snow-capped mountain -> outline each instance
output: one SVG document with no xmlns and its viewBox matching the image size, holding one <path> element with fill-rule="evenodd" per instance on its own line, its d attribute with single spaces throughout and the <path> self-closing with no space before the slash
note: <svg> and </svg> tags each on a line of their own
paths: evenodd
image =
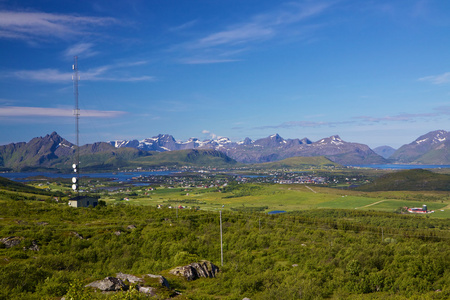
<svg viewBox="0 0 450 300">
<path fill-rule="evenodd" d="M 434 164 L 448 164 L 450 161 L 450 132 L 442 130 L 436 130 L 438 131 L 433 131 L 421 136 L 411 143 L 404 145 L 397 150 L 389 159 L 401 163 L 411 163 Z"/>
<path fill-rule="evenodd" d="M 214 139 L 201 141 L 196 138 L 192 138 L 186 141 L 177 141 L 170 135 L 164 135 L 160 135 L 140 141 L 135 140 L 129 141 L 114 141 L 109 143 L 117 147 L 131 147 L 149 151 L 170 151 L 186 149 L 212 149 L 220 151 L 240 162 L 251 163 L 269 162 L 283 159 L 295 156 L 325 156 L 331 160 L 343 164 L 357 164 L 386 163 L 384 159 L 375 153 L 366 145 L 345 142 L 337 135 L 314 142 L 306 138 L 300 139 L 284 139 L 278 133 L 265 138 L 258 139 L 254 141 L 249 138 L 239 142 L 232 142 L 229 138 L 223 137 L 218 137 Z"/>
<path fill-rule="evenodd" d="M 208 149 L 209 148 L 213 149 L 223 147 L 232 144 L 231 139 L 224 137 L 219 137 L 214 140 L 206 140 L 202 141 L 197 138 L 191 138 L 186 141 L 176 141 L 172 135 L 166 134 L 159 134 L 159 135 L 139 141 L 140 140 L 124 140 L 110 141 L 109 143 L 117 148 L 126 147 L 130 147 L 139 149 L 147 151 L 155 151 L 159 152 L 180 150 L 202 148 Z"/>
</svg>

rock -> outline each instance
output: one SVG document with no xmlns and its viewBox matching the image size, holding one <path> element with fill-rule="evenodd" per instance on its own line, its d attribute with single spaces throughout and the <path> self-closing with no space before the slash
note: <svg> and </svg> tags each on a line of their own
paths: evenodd
<svg viewBox="0 0 450 300">
<path fill-rule="evenodd" d="M 170 289 L 169 283 L 168 282 L 166 278 L 160 275 L 147 274 L 143 276 L 145 277 L 143 278 L 148 277 L 153 278 L 158 280 L 159 284 L 161 284 L 161 286 L 163 286 L 169 289 Z"/>
<path fill-rule="evenodd" d="M 117 278 L 121 279 L 122 281 L 126 281 L 126 280 L 131 283 L 136 283 L 143 282 L 143 279 L 134 275 L 129 274 L 125 274 L 120 272 L 116 274 Z"/>
<path fill-rule="evenodd" d="M 21 243 L 21 241 L 24 239 L 21 237 L 12 236 L 8 237 L 0 239 L 0 243 L 2 243 L 6 248 L 10 248 L 16 246 Z"/>
<path fill-rule="evenodd" d="M 136 227 L 137 226 L 130 224 L 132 225 L 128 225 L 127 228 L 128 229 L 135 229 Z"/>
<path fill-rule="evenodd" d="M 250 300 L 252 299 L 246 297 L 241 300 Z"/>
<path fill-rule="evenodd" d="M 38 251 L 40 250 L 40 247 L 38 246 L 36 241 L 34 240 L 33 239 L 32 244 L 29 248 L 23 247 L 23 250 L 27 250 Z"/>
<path fill-rule="evenodd" d="M 147 287 L 139 286 L 138 284 L 137 288 L 139 292 L 147 294 L 152 296 L 156 296 L 155 289 L 151 287 Z"/>
<path fill-rule="evenodd" d="M 80 234 L 74 231 L 71 233 L 80 239 L 84 239 Z"/>
<path fill-rule="evenodd" d="M 186 266 L 178 267 L 168 272 L 175 275 L 185 277 L 189 281 L 195 280 L 201 277 L 210 278 L 215 278 L 217 272 L 219 272 L 219 268 L 210 262 L 208 261 L 200 261 L 202 262 L 192 263 Z"/>
<path fill-rule="evenodd" d="M 113 233 L 117 236 L 120 236 L 122 232 L 120 231 L 116 231 Z"/>
<path fill-rule="evenodd" d="M 105 279 L 93 282 L 85 286 L 88 287 L 93 287 L 101 290 L 102 291 L 112 291 L 127 290 L 128 286 L 124 284 L 122 280 L 118 278 L 112 277 L 106 277 Z"/>
</svg>

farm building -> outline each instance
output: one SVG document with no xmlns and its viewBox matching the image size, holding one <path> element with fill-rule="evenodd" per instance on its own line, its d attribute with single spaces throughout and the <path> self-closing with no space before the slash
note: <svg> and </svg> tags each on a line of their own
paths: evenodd
<svg viewBox="0 0 450 300">
<path fill-rule="evenodd" d="M 427 206 L 428 205 L 423 205 L 422 208 L 408 208 L 408 212 L 413 213 L 425 214 L 428 213 L 432 213 L 435 211 L 428 211 Z"/>
<path fill-rule="evenodd" d="M 86 197 L 80 196 L 78 197 L 77 197 L 69 199 L 68 205 L 72 207 L 89 207 L 91 204 L 94 208 L 95 207 L 98 205 L 98 199 L 90 197 Z"/>
</svg>

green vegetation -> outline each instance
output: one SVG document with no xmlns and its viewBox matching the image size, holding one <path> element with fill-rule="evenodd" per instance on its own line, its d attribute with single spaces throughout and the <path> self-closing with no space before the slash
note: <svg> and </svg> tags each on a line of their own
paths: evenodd
<svg viewBox="0 0 450 300">
<path fill-rule="evenodd" d="M 238 163 L 223 153 L 215 150 L 203 150 L 191 149 L 189 150 L 185 150 L 161 152 L 152 153 L 153 155 L 145 157 L 141 157 L 132 161 L 131 164 L 138 166 L 149 167 L 147 166 L 156 167 L 160 166 L 171 167 L 191 166 L 208 167 L 208 166 L 215 167 L 233 166 Z"/>
<path fill-rule="evenodd" d="M 284 169 L 299 170 L 303 170 L 309 168 L 337 168 L 342 166 L 322 156 L 315 156 L 313 157 L 293 157 L 289 158 L 279 161 L 266 163 L 262 163 L 253 165 L 255 169 Z"/>
<path fill-rule="evenodd" d="M 154 207 L 158 205 L 169 206 L 184 206 L 188 208 L 198 208 L 211 211 L 223 210 L 246 211 L 250 212 L 255 211 L 268 212 L 274 210 L 284 210 L 289 212 L 321 208 L 344 209 L 376 210 L 394 213 L 399 213 L 403 207 L 420 207 L 425 204 L 430 209 L 436 212 L 426 215 L 431 218 L 450 218 L 450 193 L 435 191 L 424 192 L 410 191 L 395 191 L 365 192 L 322 187 L 317 185 L 292 184 L 288 185 L 272 184 L 238 184 L 234 183 L 223 187 L 206 188 L 202 187 L 178 188 L 159 186 L 155 186 L 150 190 L 143 186 L 131 188 L 126 191 L 118 191 L 103 195 L 101 199 L 111 205 L 117 203 L 127 203 Z M 129 201 L 124 201 L 125 196 Z"/>
<path fill-rule="evenodd" d="M 429 170 L 419 169 L 412 170 L 404 170 L 384 175 L 377 179 L 371 185 L 364 185 L 358 188 L 359 190 L 370 191 L 398 191 L 402 190 L 417 191 L 450 191 L 450 175 L 444 174 L 438 174 Z"/>
<path fill-rule="evenodd" d="M 74 209 L 63 205 L 33 201 L 16 201 L 4 198 L 0 203 L 0 238 L 15 236 L 21 243 L 9 248 L 0 248 L 0 299 L 55 299 L 64 295 L 76 295 L 77 299 L 106 299 L 110 297 L 83 287 L 88 283 L 120 272 L 138 275 L 151 273 L 166 276 L 172 288 L 182 293 L 177 299 L 240 299 L 247 297 L 254 299 L 315 299 L 319 298 L 350 299 L 357 297 L 361 299 L 409 298 L 426 299 L 447 299 L 450 295 L 450 223 L 446 220 L 378 212 L 347 210 L 313 210 L 281 215 L 253 214 L 224 211 L 223 216 L 224 266 L 220 267 L 219 218 L 218 212 L 179 210 L 177 219 L 174 210 L 130 205 L 110 205 L 106 207 Z M 171 268 L 201 259 L 210 260 L 222 269 L 217 278 L 189 282 L 168 273 Z M 115 295 L 116 299 L 144 299 L 144 296 L 129 292 Z M 33 245 L 37 245 L 40 250 L 31 250 Z"/>
<path fill-rule="evenodd" d="M 449 299 L 450 293 L 450 192 L 437 190 L 438 180 L 432 184 L 435 190 L 361 191 L 326 187 L 320 184 L 284 184 L 264 183 L 264 176 L 250 184 L 244 176 L 221 174 L 193 173 L 185 175 L 152 176 L 153 184 L 119 186 L 105 179 L 84 179 L 86 186 L 97 189 L 102 205 L 95 208 L 71 208 L 65 203 L 70 192 L 70 179 L 38 179 L 26 185 L 0 178 L 0 299 L 75 299 L 148 299 L 134 288 L 113 294 L 102 294 L 84 286 L 89 283 L 121 272 L 134 275 L 159 274 L 166 277 L 172 289 L 158 288 L 159 299 L 241 299 L 245 297 L 262 299 Z M 188 281 L 169 273 L 172 268 L 201 260 L 208 260 L 221 268 L 217 278 Z M 363 171 L 317 171 L 322 177 L 333 176 L 336 182 L 361 182 L 373 175 Z M 419 177 L 446 180 L 446 175 L 414 171 L 410 172 L 389 172 L 390 178 L 413 180 Z M 404 207 L 419 207 L 424 204 L 436 212 L 425 215 L 406 214 Z M 222 210 L 223 229 L 224 265 L 220 266 L 219 210 Z M 277 178 L 289 179 L 292 174 L 273 172 Z M 267 215 L 272 210 L 288 211 L 277 215 Z"/>
</svg>

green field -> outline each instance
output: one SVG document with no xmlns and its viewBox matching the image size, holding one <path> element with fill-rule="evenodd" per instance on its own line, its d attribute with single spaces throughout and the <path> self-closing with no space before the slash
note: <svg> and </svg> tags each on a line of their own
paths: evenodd
<svg viewBox="0 0 450 300">
<path fill-rule="evenodd" d="M 343 209 L 358 209 L 391 212 L 397 212 L 404 207 L 420 207 L 425 204 L 430 211 L 434 209 L 435 213 L 427 214 L 427 217 L 450 218 L 450 200 L 449 193 L 443 192 L 412 192 L 408 191 L 402 192 L 361 192 L 303 185 L 244 184 L 229 191 L 219 192 L 217 188 L 171 188 L 159 187 L 152 191 L 146 191 L 145 187 L 133 190 L 137 196 L 127 197 L 128 201 L 115 199 L 109 195 L 101 199 L 110 204 L 122 202 L 134 204 L 154 206 L 161 205 L 166 206 L 170 205 L 174 207 L 181 205 L 187 208 L 198 208 L 204 210 L 241 210 L 246 211 L 258 210 L 264 212 L 268 212 L 273 210 L 298 211 L 320 208 Z"/>
</svg>

